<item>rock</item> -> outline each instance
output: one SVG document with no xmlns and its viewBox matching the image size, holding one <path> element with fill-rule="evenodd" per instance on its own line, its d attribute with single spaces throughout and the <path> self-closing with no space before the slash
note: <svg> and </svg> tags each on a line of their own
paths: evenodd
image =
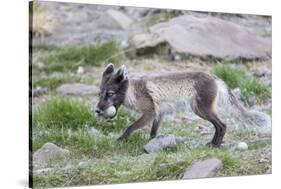
<svg viewBox="0 0 281 189">
<path fill-rule="evenodd" d="M 270 76 L 271 78 L 272 72 L 272 71 L 266 67 L 264 66 L 260 67 L 259 67 L 255 69 L 252 71 L 254 76 L 259 77 L 265 77 Z"/>
<path fill-rule="evenodd" d="M 45 144 L 33 154 L 33 161 L 37 163 L 46 163 L 51 159 L 57 157 L 66 157 L 70 155 L 70 151 L 65 149 L 63 149 L 52 143 L 47 143 Z"/>
<path fill-rule="evenodd" d="M 98 92 L 98 88 L 97 87 L 92 85 L 88 85 L 77 83 L 73 84 L 64 84 L 58 87 L 56 90 L 57 93 L 62 96 L 69 95 L 87 95 L 96 94 Z"/>
<path fill-rule="evenodd" d="M 77 74 L 83 74 L 85 72 L 83 67 L 81 66 L 79 66 L 77 70 Z"/>
<path fill-rule="evenodd" d="M 259 161 L 259 163 L 268 163 L 269 161 L 269 159 L 267 158 L 261 158 Z"/>
<path fill-rule="evenodd" d="M 272 167 L 269 167 L 267 171 L 266 170 L 265 174 L 272 174 Z"/>
<path fill-rule="evenodd" d="M 126 15 L 122 12 L 117 10 L 111 9 L 110 9 L 106 11 L 104 15 L 101 16 L 99 20 L 99 24 L 100 26 L 108 29 L 123 30 L 128 30 L 133 22 L 131 18 Z"/>
<path fill-rule="evenodd" d="M 47 93 L 47 89 L 40 86 L 37 86 L 36 88 L 32 90 L 32 97 L 37 97 L 43 94 L 46 94 Z"/>
<path fill-rule="evenodd" d="M 221 160 L 213 158 L 212 159 L 200 160 L 195 162 L 189 167 L 188 168 L 183 177 L 183 179 L 203 178 L 208 177 L 213 177 L 219 169 L 223 167 Z"/>
<path fill-rule="evenodd" d="M 44 168 L 42 169 L 34 170 L 33 173 L 36 174 L 48 174 L 54 172 L 54 168 Z"/>
<path fill-rule="evenodd" d="M 83 162 L 79 162 L 78 165 L 79 168 L 84 169 L 88 167 L 89 166 L 87 162 L 81 161 Z"/>
<path fill-rule="evenodd" d="M 176 53 L 173 57 L 173 60 L 176 61 L 181 61 L 182 60 L 182 56 L 177 54 Z"/>
<path fill-rule="evenodd" d="M 40 70 L 43 70 L 45 68 L 45 64 L 41 62 L 39 62 L 38 61 L 37 66 Z"/>
<path fill-rule="evenodd" d="M 248 147 L 247 143 L 243 142 L 239 142 L 237 145 L 236 149 L 240 150 L 241 151 L 249 149 L 248 148 Z"/>
<path fill-rule="evenodd" d="M 144 150 L 148 153 L 158 152 L 160 150 L 167 147 L 175 147 L 177 143 L 176 142 L 176 137 L 173 135 L 167 135 L 163 136 L 159 136 L 151 140 L 144 146 Z"/>
<path fill-rule="evenodd" d="M 61 171 L 63 171 L 65 173 L 71 173 L 73 170 L 74 168 L 75 167 L 70 164 L 67 164 L 66 166 L 61 169 Z"/>
<path fill-rule="evenodd" d="M 256 96 L 255 95 L 251 95 L 247 97 L 247 101 L 249 106 L 252 106 L 256 104 L 257 102 Z"/>
<path fill-rule="evenodd" d="M 211 129 L 209 128 L 212 128 L 204 125 L 199 125 L 195 128 L 195 132 L 196 132 L 203 136 L 205 135 L 209 135 L 211 133 Z"/>
<path fill-rule="evenodd" d="M 120 45 L 121 47 L 121 48 L 125 49 L 129 47 L 129 45 L 128 41 L 124 40 L 122 40 Z"/>
<path fill-rule="evenodd" d="M 149 28 L 149 32 L 133 36 L 132 42 L 138 50 L 139 49 L 150 47 L 154 47 L 159 44 L 166 43 L 168 44 L 174 52 L 188 54 L 196 56 L 207 57 L 211 56 L 231 60 L 241 58 L 245 58 L 249 59 L 258 58 L 268 59 L 271 53 L 271 39 L 261 37 L 258 35 L 249 31 L 248 28 L 237 24 L 233 22 L 214 17 L 197 17 L 190 15 L 185 15 L 174 18 L 167 22 L 156 24 Z"/>
<path fill-rule="evenodd" d="M 240 88 L 236 88 L 232 90 L 233 95 L 238 99 L 241 100 L 241 96 L 242 97 Z"/>
<path fill-rule="evenodd" d="M 89 127 L 91 128 L 88 128 L 88 133 L 92 136 L 98 136 L 103 134 L 98 130 L 93 127 Z"/>
</svg>

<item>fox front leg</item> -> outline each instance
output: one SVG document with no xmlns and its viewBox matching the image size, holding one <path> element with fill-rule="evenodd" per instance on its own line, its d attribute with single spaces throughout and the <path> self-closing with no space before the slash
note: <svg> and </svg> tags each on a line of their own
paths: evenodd
<svg viewBox="0 0 281 189">
<path fill-rule="evenodd" d="M 162 114 L 159 115 L 155 118 L 157 119 L 154 119 L 152 126 L 152 128 L 150 134 L 150 139 L 152 139 L 156 137 L 157 136 L 157 132 L 160 126 L 162 121 L 162 116 L 163 118 Z"/>
<path fill-rule="evenodd" d="M 117 141 L 121 141 L 127 139 L 128 137 L 133 131 L 143 127 L 149 124 L 154 118 L 154 114 L 148 113 L 144 113 L 141 117 L 125 130 L 125 131 L 117 140 Z"/>
</svg>

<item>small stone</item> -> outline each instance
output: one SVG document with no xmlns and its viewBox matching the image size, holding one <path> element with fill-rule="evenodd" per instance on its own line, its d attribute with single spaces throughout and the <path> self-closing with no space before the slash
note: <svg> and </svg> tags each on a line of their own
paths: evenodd
<svg viewBox="0 0 281 189">
<path fill-rule="evenodd" d="M 121 41 L 121 45 L 120 43 L 121 48 L 125 49 L 129 47 L 129 45 L 128 41 L 125 40 Z"/>
<path fill-rule="evenodd" d="M 43 70 L 45 68 L 45 64 L 41 63 L 43 62 L 39 62 L 38 61 L 37 66 L 40 70 Z"/>
<path fill-rule="evenodd" d="M 68 164 L 63 168 L 61 170 L 66 173 L 70 173 L 73 169 L 74 167 L 70 164 Z"/>
<path fill-rule="evenodd" d="M 189 179 L 200 178 L 213 177 L 220 168 L 222 168 L 223 164 L 222 164 L 221 160 L 213 158 L 212 159 L 200 160 L 195 162 L 189 167 L 188 168 L 183 177 L 183 179 Z"/>
<path fill-rule="evenodd" d="M 83 74 L 84 72 L 84 68 L 81 66 L 79 66 L 77 70 L 77 74 Z"/>
<path fill-rule="evenodd" d="M 266 158 L 261 158 L 259 161 L 259 163 L 268 163 L 270 161 Z"/>
<path fill-rule="evenodd" d="M 176 61 L 181 61 L 182 60 L 182 56 L 177 54 L 173 56 L 173 60 Z"/>
<path fill-rule="evenodd" d="M 159 136 L 151 140 L 144 146 L 144 150 L 148 153 L 158 152 L 160 150 L 167 147 L 175 147 L 177 143 L 176 141 L 176 137 L 173 135 L 167 135 L 163 136 Z"/>
<path fill-rule="evenodd" d="M 272 174 L 272 167 L 269 167 L 265 174 Z"/>
<path fill-rule="evenodd" d="M 241 100 L 241 95 L 242 97 L 240 88 L 236 88 L 232 90 L 233 95 L 238 99 Z"/>
<path fill-rule="evenodd" d="M 44 168 L 42 169 L 34 170 L 33 173 L 36 174 L 46 174 L 54 172 L 54 168 Z"/>
<path fill-rule="evenodd" d="M 98 136 L 103 134 L 98 130 L 93 127 L 91 127 L 88 129 L 88 133 L 92 136 Z"/>
<path fill-rule="evenodd" d="M 47 93 L 47 89 L 40 86 L 37 86 L 36 88 L 32 90 L 32 97 L 37 97 L 43 94 Z"/>
<path fill-rule="evenodd" d="M 87 167 L 88 163 L 86 162 L 79 162 L 78 165 L 79 168 L 83 168 L 82 169 Z"/>
<path fill-rule="evenodd" d="M 257 68 L 254 70 L 253 71 L 253 75 L 257 77 L 262 77 L 271 76 L 272 72 L 272 71 L 264 66 Z"/>
<path fill-rule="evenodd" d="M 251 106 L 255 105 L 257 101 L 256 96 L 252 95 L 248 97 L 247 96 L 247 101 L 249 105 L 250 106 Z"/>
<path fill-rule="evenodd" d="M 200 135 L 203 136 L 209 135 L 210 133 L 210 132 L 206 130 L 202 130 L 201 132 L 200 130 Z"/>
<path fill-rule="evenodd" d="M 237 149 L 241 151 L 249 149 L 248 148 L 248 147 L 247 143 L 243 142 L 239 142 L 237 145 Z"/>
<path fill-rule="evenodd" d="M 56 90 L 57 93 L 62 96 L 71 95 L 89 95 L 97 93 L 98 91 L 97 87 L 93 85 L 88 85 L 77 83 L 73 83 L 75 84 L 64 84 L 58 87 Z"/>
<path fill-rule="evenodd" d="M 70 155 L 70 151 L 65 149 L 63 149 L 52 143 L 47 143 L 45 144 L 33 154 L 33 161 L 37 163 L 46 163 L 53 158 L 58 157 L 66 157 Z"/>
</svg>

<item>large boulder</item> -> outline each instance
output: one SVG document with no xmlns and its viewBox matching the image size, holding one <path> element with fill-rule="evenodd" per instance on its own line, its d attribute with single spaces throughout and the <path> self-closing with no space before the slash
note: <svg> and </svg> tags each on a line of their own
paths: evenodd
<svg viewBox="0 0 281 189">
<path fill-rule="evenodd" d="M 263 38 L 251 32 L 245 27 L 229 21 L 214 17 L 197 17 L 190 15 L 184 15 L 175 18 L 167 22 L 157 24 L 149 28 L 149 33 L 137 34 L 132 38 L 132 42 L 137 49 L 141 49 L 155 46 L 162 43 L 166 43 L 171 47 L 173 51 L 184 54 L 205 57 L 211 56 L 218 58 L 222 58 L 231 60 L 241 58 L 251 59 L 256 58 L 266 59 L 271 57 L 271 38 Z"/>
<path fill-rule="evenodd" d="M 52 143 L 47 143 L 45 144 L 33 154 L 33 162 L 38 163 L 46 163 L 50 160 L 54 158 L 61 157 L 66 157 L 70 155 L 70 151 L 66 149 L 63 149 Z"/>
<path fill-rule="evenodd" d="M 200 160 L 193 163 L 186 171 L 183 177 L 183 179 L 187 179 L 202 178 L 211 177 L 215 176 L 216 172 L 221 168 L 222 168 L 222 164 L 221 160 L 215 158 L 211 158 L 211 159 Z"/>
<path fill-rule="evenodd" d="M 98 91 L 97 87 L 93 85 L 88 85 L 77 83 L 73 83 L 75 84 L 64 84 L 58 87 L 56 90 L 57 93 L 62 96 L 69 95 L 87 95 L 96 94 Z"/>
<path fill-rule="evenodd" d="M 121 30 L 128 30 L 132 24 L 133 22 L 131 18 L 126 15 L 122 12 L 114 9 L 108 9 L 103 15 L 102 14 L 98 20 L 99 25 L 102 27 L 110 29 Z"/>
</svg>

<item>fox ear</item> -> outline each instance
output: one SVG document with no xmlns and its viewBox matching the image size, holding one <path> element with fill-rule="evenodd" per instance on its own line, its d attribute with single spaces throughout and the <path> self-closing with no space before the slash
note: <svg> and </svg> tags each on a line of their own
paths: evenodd
<svg viewBox="0 0 281 189">
<path fill-rule="evenodd" d="M 119 70 L 118 70 L 116 74 L 116 78 L 118 82 L 125 80 L 128 80 L 128 73 L 126 68 L 125 65 L 122 65 Z"/>
<path fill-rule="evenodd" d="M 112 74 L 114 71 L 114 65 L 111 63 L 109 63 L 106 67 L 104 72 L 103 75 L 105 75 Z"/>
</svg>

